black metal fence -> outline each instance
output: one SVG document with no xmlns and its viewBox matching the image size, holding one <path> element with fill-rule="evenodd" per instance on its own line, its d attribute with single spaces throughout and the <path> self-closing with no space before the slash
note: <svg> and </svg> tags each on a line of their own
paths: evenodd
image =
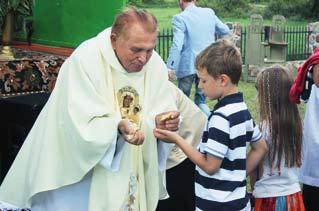
<svg viewBox="0 0 319 211">
<path fill-rule="evenodd" d="M 164 61 L 166 61 L 169 55 L 169 51 L 173 38 L 173 30 L 171 29 L 164 29 L 159 32 L 156 46 L 155 50 L 156 50 Z"/>
<path fill-rule="evenodd" d="M 288 42 L 287 56 L 287 60 L 289 61 L 294 60 L 301 60 L 305 59 L 310 56 L 311 52 L 309 44 L 309 36 L 312 32 L 305 26 L 293 26 L 289 27 L 286 27 L 285 34 L 285 38 L 286 42 Z"/>
<path fill-rule="evenodd" d="M 285 40 L 288 44 L 287 49 L 287 61 L 300 60 L 306 59 L 311 53 L 309 47 L 309 36 L 312 32 L 305 26 L 287 26 L 284 32 Z M 171 43 L 173 38 L 173 33 L 172 29 L 164 29 L 159 32 L 156 48 L 155 49 L 165 61 L 167 60 Z M 240 43 L 240 49 L 243 61 L 245 64 L 245 54 L 246 50 L 247 26 L 243 26 L 241 30 Z M 267 36 L 265 32 L 262 32 L 260 38 L 261 36 L 261 42 L 265 41 L 268 38 L 264 37 Z"/>
</svg>

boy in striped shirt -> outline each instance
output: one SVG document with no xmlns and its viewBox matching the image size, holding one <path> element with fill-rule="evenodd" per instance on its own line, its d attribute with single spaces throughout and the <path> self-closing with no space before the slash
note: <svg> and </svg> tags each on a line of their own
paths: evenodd
<svg viewBox="0 0 319 211">
<path fill-rule="evenodd" d="M 196 210 L 215 210 L 224 211 L 250 210 L 250 204 L 246 192 L 246 174 L 252 171 L 262 159 L 267 150 L 266 142 L 261 138 L 261 134 L 258 128 L 255 124 L 244 102 L 242 93 L 238 92 L 237 86 L 241 76 L 242 68 L 241 56 L 237 48 L 229 43 L 225 40 L 221 40 L 211 45 L 198 55 L 196 61 L 197 74 L 200 80 L 198 86 L 210 100 L 218 100 L 208 119 L 206 127 L 203 132 L 202 139 L 197 150 L 188 144 L 176 133 L 164 130 L 154 129 L 154 135 L 159 139 L 177 144 L 196 166 L 195 186 L 196 202 Z M 251 149 L 246 160 L 246 143 L 250 143 Z"/>
</svg>

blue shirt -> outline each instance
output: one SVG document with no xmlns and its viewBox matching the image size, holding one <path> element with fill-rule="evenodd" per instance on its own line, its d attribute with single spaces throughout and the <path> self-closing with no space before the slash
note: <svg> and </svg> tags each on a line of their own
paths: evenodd
<svg viewBox="0 0 319 211">
<path fill-rule="evenodd" d="M 169 57 L 167 61 L 167 67 L 176 71 L 177 78 L 181 78 L 196 73 L 195 66 L 195 60 L 197 55 L 208 46 L 215 41 L 215 34 L 220 35 L 224 35 L 228 34 L 230 30 L 226 24 L 222 23 L 220 19 L 216 16 L 213 10 L 209 8 L 204 8 L 193 6 L 187 6 L 184 11 L 174 16 L 172 20 L 173 30 L 174 33 L 173 42 L 170 49 Z"/>
</svg>

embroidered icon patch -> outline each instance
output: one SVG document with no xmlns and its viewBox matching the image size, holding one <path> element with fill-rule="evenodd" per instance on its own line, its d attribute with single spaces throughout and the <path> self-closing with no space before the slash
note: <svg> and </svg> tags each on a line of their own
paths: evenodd
<svg viewBox="0 0 319 211">
<path fill-rule="evenodd" d="M 118 91 L 117 95 L 121 114 L 122 119 L 128 119 L 137 125 L 139 125 L 140 119 L 140 113 L 142 109 L 141 105 L 139 103 L 139 95 L 135 89 L 133 87 L 129 86 L 125 86 Z"/>
</svg>

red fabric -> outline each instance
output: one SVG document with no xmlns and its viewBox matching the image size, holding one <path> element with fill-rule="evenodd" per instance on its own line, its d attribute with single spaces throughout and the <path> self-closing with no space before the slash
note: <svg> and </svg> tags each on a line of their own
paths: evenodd
<svg viewBox="0 0 319 211">
<path fill-rule="evenodd" d="M 284 196 L 265 198 L 255 198 L 255 204 L 254 211 L 275 211 L 279 210 L 292 211 L 306 211 L 305 209 L 301 192 L 297 192 L 295 193 L 290 195 Z"/>
<path fill-rule="evenodd" d="M 255 198 L 255 204 L 254 211 L 275 211 L 276 209 L 276 197 L 272 197 L 270 198 Z"/>
<path fill-rule="evenodd" d="M 300 96 L 304 90 L 305 84 L 306 79 L 308 70 L 310 66 L 317 64 L 319 64 L 319 49 L 317 48 L 314 52 L 306 61 L 303 65 L 298 68 L 298 71 L 297 76 L 290 90 L 289 97 L 289 98 L 292 103 L 296 103 L 299 104 L 300 102 Z"/>
</svg>

